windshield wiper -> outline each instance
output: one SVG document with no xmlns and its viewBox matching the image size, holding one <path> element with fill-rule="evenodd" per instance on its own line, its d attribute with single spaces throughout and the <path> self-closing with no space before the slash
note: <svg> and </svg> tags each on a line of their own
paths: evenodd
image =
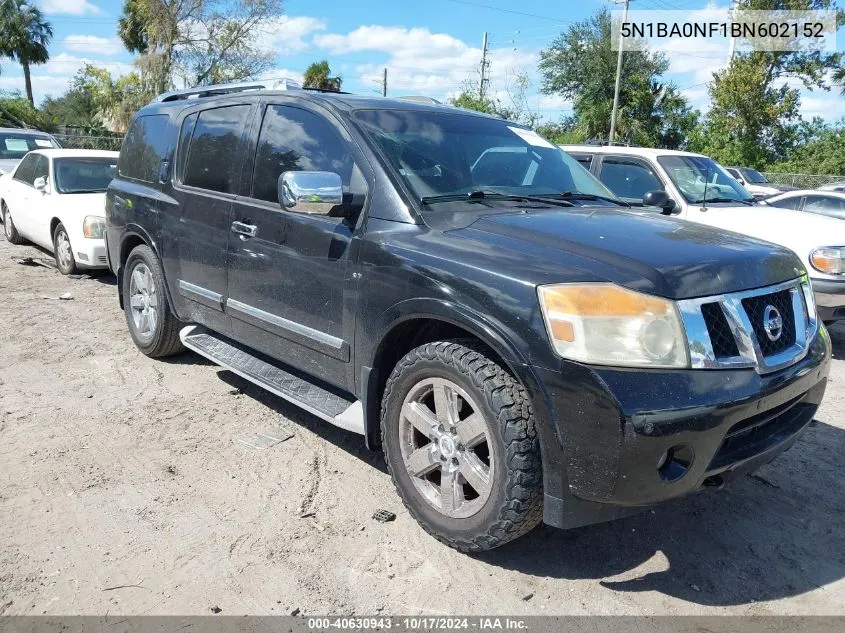
<svg viewBox="0 0 845 633">
<path fill-rule="evenodd" d="M 464 202 L 505 201 L 528 202 L 537 202 L 550 205 L 571 207 L 573 205 L 563 198 L 555 197 L 528 196 L 515 194 L 504 194 L 479 190 L 471 192 L 467 194 L 450 194 L 421 197 L 420 202 L 424 205 L 429 205 L 433 203 L 462 201 Z"/>
<path fill-rule="evenodd" d="M 698 200 L 694 200 L 692 204 L 717 203 L 738 203 L 743 204 L 747 206 L 752 206 L 754 202 L 746 200 L 721 197 L 717 197 L 715 198 L 703 198 Z"/>
<path fill-rule="evenodd" d="M 607 196 L 604 196 L 597 194 L 584 193 L 567 191 L 560 194 L 554 194 L 564 200 L 601 200 L 614 203 L 626 207 L 631 207 L 631 205 L 623 200 Z"/>
</svg>

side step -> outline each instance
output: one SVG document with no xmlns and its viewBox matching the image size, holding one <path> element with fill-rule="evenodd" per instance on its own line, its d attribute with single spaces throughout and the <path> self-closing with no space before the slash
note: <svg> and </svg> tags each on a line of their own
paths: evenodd
<svg viewBox="0 0 845 633">
<path fill-rule="evenodd" d="M 362 402 L 350 399 L 312 383 L 308 379 L 285 370 L 253 355 L 243 347 L 216 333 L 196 325 L 184 327 L 180 332 L 180 338 L 185 346 L 224 368 L 327 421 L 336 426 L 363 435 L 365 431 Z"/>
</svg>

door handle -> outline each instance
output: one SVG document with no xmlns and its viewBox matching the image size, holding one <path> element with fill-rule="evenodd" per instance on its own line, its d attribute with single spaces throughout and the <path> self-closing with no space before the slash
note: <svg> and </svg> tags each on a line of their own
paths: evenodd
<svg viewBox="0 0 845 633">
<path fill-rule="evenodd" d="M 232 223 L 231 228 L 232 232 L 239 234 L 246 237 L 256 237 L 258 227 L 255 225 L 247 224 L 243 222 L 236 221 Z"/>
</svg>

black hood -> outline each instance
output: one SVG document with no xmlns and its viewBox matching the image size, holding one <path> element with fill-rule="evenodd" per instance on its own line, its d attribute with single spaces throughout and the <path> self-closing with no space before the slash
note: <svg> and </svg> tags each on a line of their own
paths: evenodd
<svg viewBox="0 0 845 633">
<path fill-rule="evenodd" d="M 451 235 L 492 242 L 491 247 L 501 251 L 520 252 L 524 257 L 527 269 L 537 283 L 564 282 L 599 278 L 645 292 L 676 299 L 706 296 L 761 287 L 795 278 L 805 271 L 795 254 L 785 248 L 747 236 L 646 212 L 585 209 L 572 208 L 536 212 L 483 215 L 466 228 L 450 231 Z"/>
</svg>

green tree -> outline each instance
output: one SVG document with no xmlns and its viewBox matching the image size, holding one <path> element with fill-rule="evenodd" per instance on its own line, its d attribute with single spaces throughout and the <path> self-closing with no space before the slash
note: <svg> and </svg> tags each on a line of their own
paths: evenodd
<svg viewBox="0 0 845 633">
<path fill-rule="evenodd" d="M 54 130 L 51 120 L 33 106 L 28 99 L 24 97 L 17 91 L 10 92 L 0 92 L 0 127 L 34 128 L 48 132 Z"/>
<path fill-rule="evenodd" d="M 725 163 L 764 168 L 773 163 L 785 161 L 801 138 L 800 93 L 796 85 L 809 89 L 829 90 L 843 59 L 842 53 L 827 53 L 815 51 L 756 51 L 736 54 L 728 68 L 714 74 L 709 89 L 712 104 L 695 141 L 696 148 Z M 738 0 L 736 10 L 837 10 L 840 25 L 844 16 L 832 0 Z"/>
<path fill-rule="evenodd" d="M 140 55 L 137 63 L 141 82 L 156 94 L 171 89 L 176 76 L 191 85 L 203 85 L 220 81 L 230 81 L 254 76 L 268 69 L 272 65 L 273 55 L 260 47 L 260 35 L 263 28 L 273 19 L 282 15 L 281 0 L 234 0 L 230 2 L 215 0 L 124 0 L 123 11 L 118 24 L 118 34 L 127 49 Z"/>
<path fill-rule="evenodd" d="M 454 106 L 490 114 L 535 128 L 540 124 L 541 117 L 537 111 L 531 108 L 528 102 L 527 94 L 530 87 L 530 80 L 527 73 L 522 70 L 511 77 L 504 91 L 507 101 L 503 101 L 499 96 L 487 94 L 481 95 L 477 88 L 466 82 L 460 93 L 448 100 Z"/>
<path fill-rule="evenodd" d="M 845 176 L 845 117 L 831 125 L 816 117 L 812 122 L 801 124 L 799 132 L 801 139 L 794 149 L 790 153 L 787 159 L 770 167 L 771 171 L 790 173 L 806 173 Z"/>
<path fill-rule="evenodd" d="M 769 164 L 785 158 L 796 137 L 796 127 L 799 121 L 800 92 L 786 84 L 776 86 L 766 79 L 767 67 L 760 55 L 736 56 L 729 68 L 715 74 L 709 88 L 711 107 L 703 123 L 698 150 L 725 164 L 737 164 L 761 169 Z"/>
<path fill-rule="evenodd" d="M 329 63 L 326 59 L 309 65 L 304 74 L 303 79 L 303 87 L 324 90 L 340 91 L 342 83 L 342 77 L 331 77 L 331 71 Z"/>
<path fill-rule="evenodd" d="M 24 0 L 1 0 L 0 8 L 0 55 L 10 58 L 20 63 L 24 74 L 26 94 L 30 104 L 34 105 L 30 69 L 31 65 L 47 63 L 49 57 L 48 46 L 53 34 L 51 24 L 45 20 L 41 11 Z"/>
<path fill-rule="evenodd" d="M 591 18 L 575 23 L 557 37 L 549 47 L 541 52 L 539 67 L 542 77 L 542 93 L 560 95 L 573 102 L 576 134 L 585 138 L 608 138 L 613 102 L 617 55 L 612 46 L 611 15 L 603 8 Z M 620 138 L 636 144 L 674 148 L 681 147 L 695 124 L 696 116 L 674 84 L 661 81 L 661 76 L 670 68 L 666 56 L 646 50 L 624 52 L 617 129 Z"/>
</svg>

